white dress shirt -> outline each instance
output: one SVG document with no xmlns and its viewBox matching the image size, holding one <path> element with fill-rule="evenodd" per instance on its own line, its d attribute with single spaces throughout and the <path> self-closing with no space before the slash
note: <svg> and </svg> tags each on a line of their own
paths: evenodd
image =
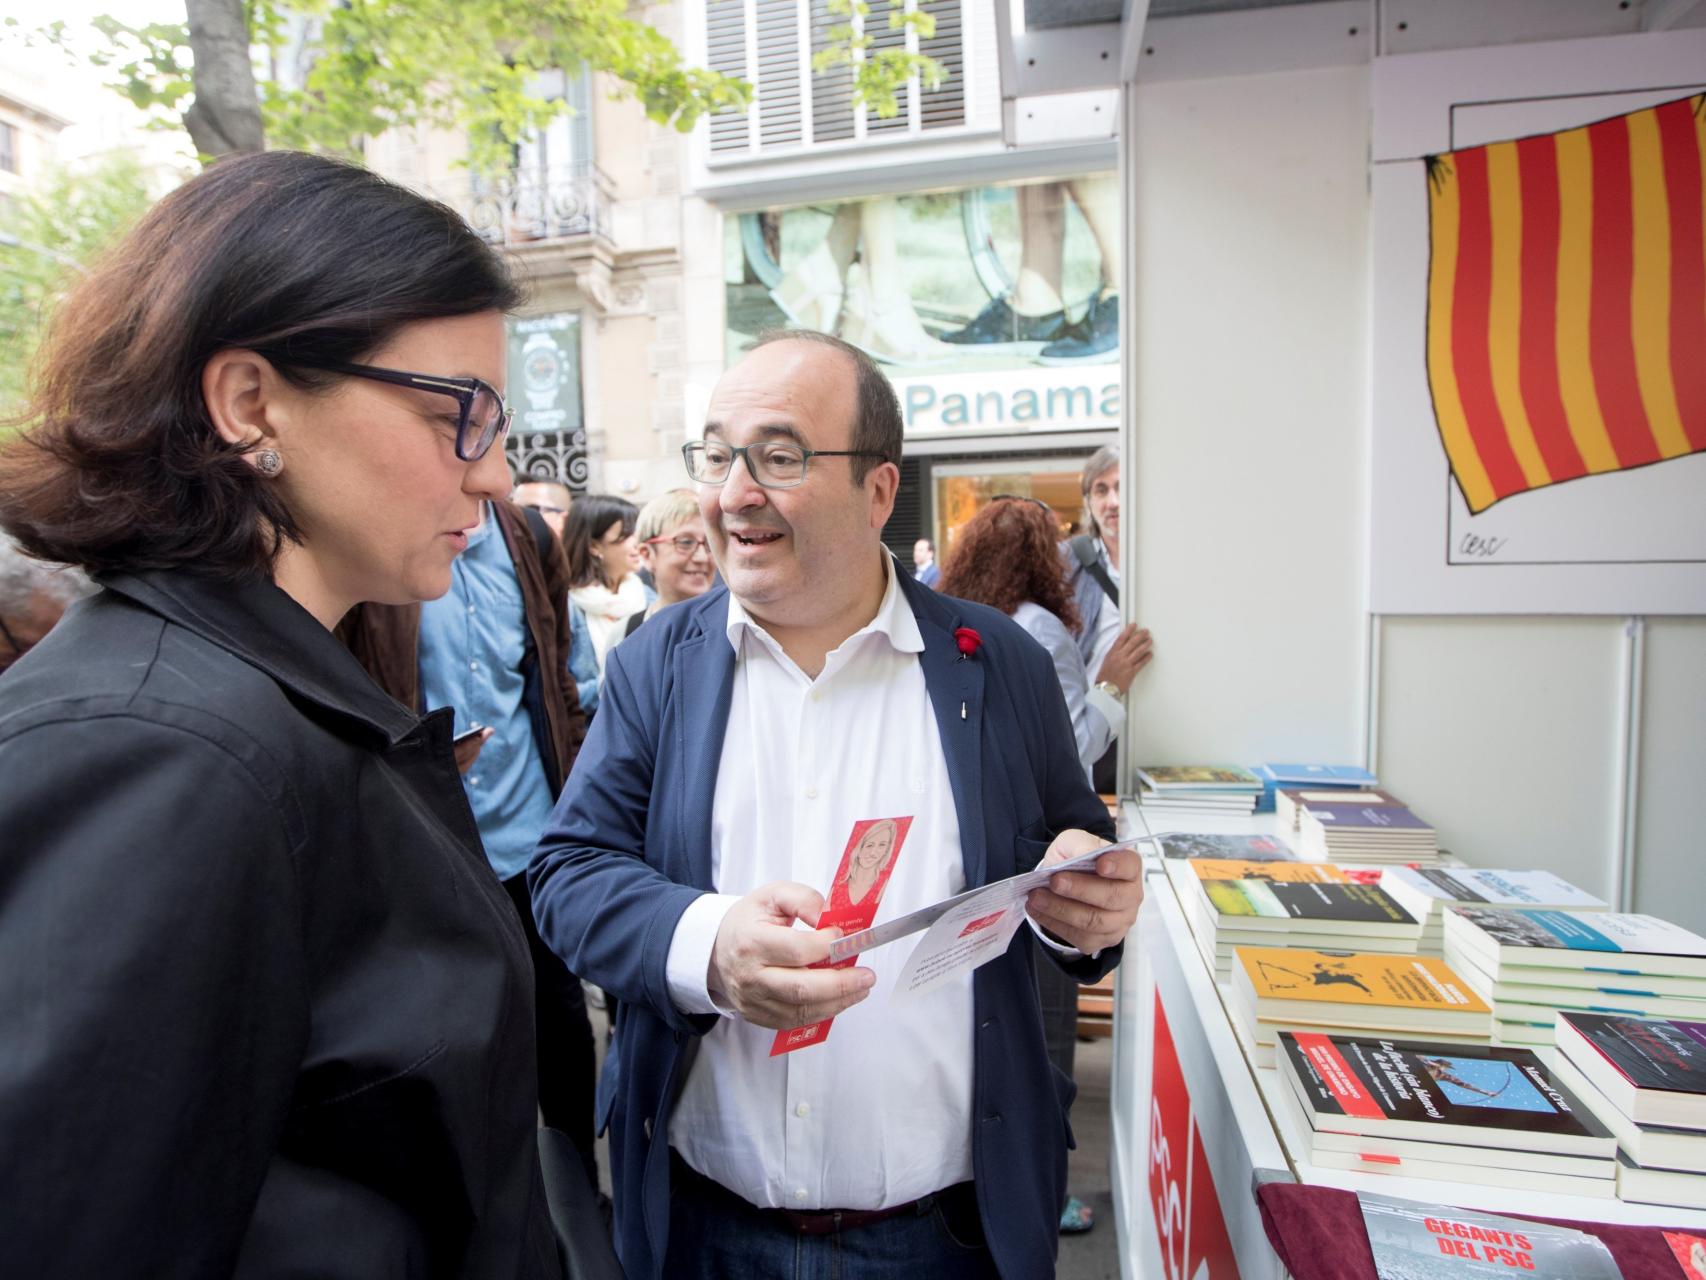
<svg viewBox="0 0 1706 1280">
<path fill-rule="evenodd" d="M 925 644 L 886 555 L 887 589 L 874 620 L 830 653 L 818 678 L 809 679 L 731 595 L 726 631 L 738 662 L 712 811 L 712 874 L 718 892 L 699 898 L 679 921 L 667 961 L 671 996 L 684 1012 L 725 1014 L 704 1041 L 668 1124 L 668 1140 L 692 1168 L 760 1207 L 871 1210 L 905 1203 L 971 1177 L 971 1112 L 974 1056 L 972 979 L 969 973 L 913 1000 L 891 1003 L 891 992 L 911 947 L 903 941 L 859 958 L 877 977 L 865 1000 L 837 1016 L 825 1043 L 769 1057 L 775 1034 L 717 1007 L 707 991 L 707 967 L 717 928 L 735 899 L 772 880 L 799 881 L 827 895 L 854 823 L 862 818 L 913 817 L 874 919 L 880 923 L 965 889 L 959 827 L 939 733 L 919 659 Z"/>
</svg>

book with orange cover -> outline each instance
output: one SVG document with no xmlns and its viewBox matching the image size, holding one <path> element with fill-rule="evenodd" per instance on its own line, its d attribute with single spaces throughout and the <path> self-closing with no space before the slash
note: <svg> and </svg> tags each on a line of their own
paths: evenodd
<svg viewBox="0 0 1706 1280">
<path fill-rule="evenodd" d="M 1237 947 L 1234 952 L 1233 977 L 1234 1001 L 1255 1017 L 1304 1024 L 1321 1023 L 1490 1035 L 1492 1009 L 1440 958 L 1425 956 L 1272 948 Z"/>
</svg>

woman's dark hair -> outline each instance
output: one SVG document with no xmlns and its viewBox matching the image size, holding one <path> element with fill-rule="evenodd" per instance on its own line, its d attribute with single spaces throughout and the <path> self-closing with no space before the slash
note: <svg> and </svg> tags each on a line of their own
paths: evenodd
<svg viewBox="0 0 1706 1280">
<path fill-rule="evenodd" d="M 579 587 L 602 581 L 599 561 L 591 554 L 591 544 L 604 538 L 612 526 L 620 522 L 623 537 L 633 535 L 639 510 L 634 504 L 612 494 L 586 494 L 575 499 L 565 520 L 563 538 L 569 565 L 571 587 Z"/>
<path fill-rule="evenodd" d="M 1051 511 L 1038 501 L 1021 498 L 996 498 L 960 528 L 937 588 L 943 594 L 982 603 L 1010 615 L 1027 600 L 1053 614 L 1074 634 L 1080 629 L 1080 619 L 1059 545 L 1059 526 Z"/>
<path fill-rule="evenodd" d="M 500 258 L 451 210 L 351 164 L 303 153 L 279 151 L 224 160 L 162 199 L 58 306 L 44 344 L 23 429 L 0 449 L 0 523 L 33 555 L 98 571 L 184 567 L 232 581 L 265 576 L 286 539 L 300 541 L 300 530 L 277 490 L 217 434 L 201 394 L 201 374 L 208 360 L 221 349 L 248 348 L 274 362 L 281 376 L 306 389 L 334 380 L 293 363 L 357 362 L 411 322 L 515 308 L 521 296 Z"/>
</svg>

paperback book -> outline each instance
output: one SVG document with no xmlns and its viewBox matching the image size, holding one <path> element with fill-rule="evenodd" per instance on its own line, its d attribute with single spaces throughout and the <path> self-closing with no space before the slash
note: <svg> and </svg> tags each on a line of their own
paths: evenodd
<svg viewBox="0 0 1706 1280">
<path fill-rule="evenodd" d="M 1567 1011 L 1558 1015 L 1556 1041 L 1559 1051 L 1616 1106 L 1638 1124 L 1661 1125 L 1706 1130 L 1706 1023 L 1612 1016 Z"/>
<path fill-rule="evenodd" d="M 1342 790 L 1377 786 L 1377 778 L 1361 766 L 1300 763 L 1264 763 L 1254 766 L 1253 771 L 1264 785 L 1257 811 L 1266 812 L 1274 810 L 1276 793 L 1281 788 L 1307 787 Z"/>
<path fill-rule="evenodd" d="M 1620 1150 L 1636 1165 L 1706 1175 L 1706 1132 L 1665 1126 L 1637 1124 L 1578 1070 L 1567 1056 L 1560 1052 L 1554 1058 L 1553 1065 L 1558 1078 L 1615 1136 Z"/>
<path fill-rule="evenodd" d="M 1279 1038 L 1279 1070 L 1303 1104 L 1312 1129 L 1372 1134 L 1421 1141 L 1613 1159 L 1617 1143 L 1608 1130 L 1567 1091 L 1540 1058 L 1529 1050 L 1496 1046 L 1468 1047 L 1352 1035 L 1285 1034 Z"/>
<path fill-rule="evenodd" d="M 1170 859 L 1217 859 L 1250 862 L 1295 861 L 1295 855 L 1288 847 L 1271 836 L 1247 834 L 1166 833 L 1156 837 L 1163 856 Z"/>
<path fill-rule="evenodd" d="M 1303 811 L 1312 805 L 1348 804 L 1406 809 L 1408 805 L 1385 791 L 1372 786 L 1356 788 L 1332 789 L 1281 787 L 1274 792 L 1274 809 L 1281 826 L 1288 831 L 1298 831 Z"/>
<path fill-rule="evenodd" d="M 1486 1037 L 1491 1033 L 1492 1010 L 1441 960 L 1436 957 L 1270 948 L 1237 948 L 1233 970 L 1233 994 L 1258 1018 L 1282 1019 L 1294 1023 L 1328 1022 L 1339 1025 L 1414 1032 L 1442 1031 Z"/>
<path fill-rule="evenodd" d="M 1153 765 L 1139 767 L 1137 771 L 1142 782 L 1151 790 L 1160 793 L 1182 791 L 1246 791 L 1257 795 L 1262 789 L 1262 781 L 1251 771 L 1235 765 Z"/>
<path fill-rule="evenodd" d="M 1513 979 L 1526 972 L 1533 982 L 1535 969 L 1666 976 L 1706 980 L 1706 943 L 1706 939 L 1654 916 L 1622 913 L 1512 909 L 1455 905 L 1446 908 L 1444 936 L 1494 980 Z M 1706 981 L 1697 989 L 1706 994 Z"/>
</svg>

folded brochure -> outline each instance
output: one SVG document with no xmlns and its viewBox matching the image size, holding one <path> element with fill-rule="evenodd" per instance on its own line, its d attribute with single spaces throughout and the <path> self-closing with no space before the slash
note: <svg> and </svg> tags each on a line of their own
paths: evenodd
<svg viewBox="0 0 1706 1280">
<path fill-rule="evenodd" d="M 1115 850 L 1134 849 L 1148 841 L 1147 837 L 1114 843 L 968 891 L 878 925 L 842 937 L 830 945 L 830 964 L 926 930 L 903 969 L 894 991 L 897 997 L 917 995 L 956 975 L 1001 955 L 1025 916 L 1023 904 L 1030 891 L 1047 886 L 1053 876 L 1064 871 L 1091 871 L 1097 859 Z"/>
</svg>

